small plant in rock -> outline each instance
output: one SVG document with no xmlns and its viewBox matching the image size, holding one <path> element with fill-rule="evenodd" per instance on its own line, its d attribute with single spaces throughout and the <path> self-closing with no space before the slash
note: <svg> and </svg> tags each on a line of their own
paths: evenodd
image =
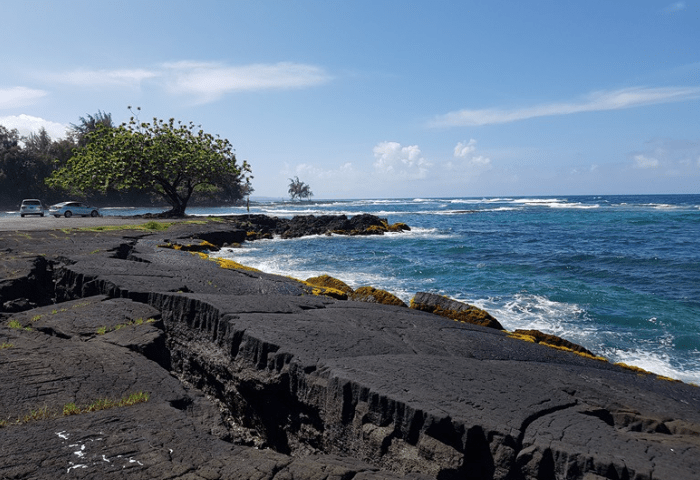
<svg viewBox="0 0 700 480">
<path fill-rule="evenodd" d="M 72 402 L 65 405 L 64 405 L 62 413 L 64 417 L 65 416 L 75 415 L 81 413 L 80 407 L 79 409 L 74 402 Z"/>
<path fill-rule="evenodd" d="M 0 350 L 10 348 L 14 347 L 13 346 L 13 344 L 6 342 L 2 342 L 4 343 L 0 344 Z"/>
<path fill-rule="evenodd" d="M 11 320 L 7 323 L 9 327 L 15 329 L 21 329 L 29 331 L 33 330 L 29 327 L 25 327 L 19 322 L 15 320 Z"/>
<path fill-rule="evenodd" d="M 49 411 L 47 406 L 45 406 L 37 410 L 33 410 L 23 417 L 19 423 L 26 423 L 31 421 L 42 420 L 47 419 L 51 417 L 51 413 Z"/>
</svg>

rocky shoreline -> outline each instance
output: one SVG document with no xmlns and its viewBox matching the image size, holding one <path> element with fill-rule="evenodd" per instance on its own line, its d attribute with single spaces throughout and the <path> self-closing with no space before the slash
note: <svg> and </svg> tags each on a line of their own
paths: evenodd
<svg viewBox="0 0 700 480">
<path fill-rule="evenodd" d="M 267 274 L 207 256 L 210 250 L 270 235 L 291 237 L 306 234 L 377 234 L 409 228 L 374 217 L 301 217 L 295 222 L 256 215 L 173 223 L 167 229 L 67 230 L 0 232 L 0 377 L 0 478 L 139 478 L 244 479 L 321 478 L 546 479 L 692 479 L 700 469 L 700 388 L 621 366 L 532 332 L 505 332 L 494 318 L 429 294 L 418 294 L 410 306 L 388 304 L 386 292 L 347 290 L 333 278 L 299 280 Z"/>
</svg>

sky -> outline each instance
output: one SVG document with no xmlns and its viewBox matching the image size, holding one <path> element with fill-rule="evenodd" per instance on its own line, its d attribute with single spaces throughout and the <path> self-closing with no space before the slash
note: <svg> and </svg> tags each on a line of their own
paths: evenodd
<svg viewBox="0 0 700 480">
<path fill-rule="evenodd" d="M 140 120 L 175 118 L 231 140 L 238 158 L 249 162 L 253 171 L 253 197 L 286 197 L 290 178 L 297 177 L 309 185 L 316 199 L 464 197 L 700 193 L 700 0 L 675 2 L 643 0 L 532 1 L 402 1 L 380 0 L 130 1 L 65 1 L 0 0 L 2 15 L 0 70 L 0 124 L 26 135 L 44 126 L 54 140 L 63 136 L 67 127 L 99 111 L 109 113 L 117 124 L 128 120 L 137 106 Z"/>
</svg>

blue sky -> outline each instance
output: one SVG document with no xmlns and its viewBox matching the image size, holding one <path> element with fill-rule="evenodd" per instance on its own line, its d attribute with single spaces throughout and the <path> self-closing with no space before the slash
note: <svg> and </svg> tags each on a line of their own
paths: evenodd
<svg viewBox="0 0 700 480">
<path fill-rule="evenodd" d="M 253 168 L 255 196 L 285 197 L 290 177 L 297 176 L 311 186 L 316 198 L 368 198 L 665 193 L 700 193 L 700 0 L 679 2 L 659 1 L 384 1 L 380 0 L 272 1 L 0 1 L 3 17 L 0 80 L 0 123 L 25 134 L 44 126 L 55 139 L 81 117 L 101 111 L 111 113 L 117 124 L 131 117 L 127 106 L 141 107 L 140 119 L 171 118 L 200 124 L 206 131 L 228 138 Z"/>
</svg>

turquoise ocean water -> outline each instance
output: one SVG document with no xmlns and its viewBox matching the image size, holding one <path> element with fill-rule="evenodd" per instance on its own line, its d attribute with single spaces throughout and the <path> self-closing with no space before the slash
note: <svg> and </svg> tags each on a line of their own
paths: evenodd
<svg viewBox="0 0 700 480">
<path fill-rule="evenodd" d="M 700 384 L 700 195 L 639 196 L 587 196 L 569 197 L 405 199 L 290 202 L 264 202 L 251 204 L 250 212 L 279 216 L 370 213 L 387 218 L 390 223 L 405 222 L 413 228 L 408 232 L 368 237 L 316 236 L 290 240 L 263 240 L 245 244 L 242 248 L 221 250 L 220 255 L 262 270 L 303 279 L 322 274 L 334 276 L 354 287 L 369 285 L 391 291 L 408 303 L 417 291 L 435 292 L 485 308 L 508 329 L 533 328 L 569 339 L 612 361 L 634 365 L 661 375 Z M 246 208 L 190 209 L 188 213 L 197 215 L 246 214 Z M 136 214 L 142 210 L 107 209 L 103 214 Z"/>
</svg>

